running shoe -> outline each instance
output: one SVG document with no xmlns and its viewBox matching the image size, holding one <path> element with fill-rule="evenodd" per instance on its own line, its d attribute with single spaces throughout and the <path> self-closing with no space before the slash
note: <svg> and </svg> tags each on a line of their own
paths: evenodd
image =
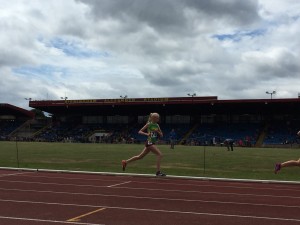
<svg viewBox="0 0 300 225">
<path fill-rule="evenodd" d="M 122 167 L 123 171 L 125 171 L 127 164 L 126 160 L 122 160 Z"/>
<path fill-rule="evenodd" d="M 160 171 L 159 170 L 156 174 L 156 176 L 161 177 L 165 177 L 167 175 L 165 174 Z"/>
<path fill-rule="evenodd" d="M 279 163 L 275 164 L 275 168 L 274 173 L 277 174 L 281 169 L 281 165 L 282 164 Z"/>
</svg>

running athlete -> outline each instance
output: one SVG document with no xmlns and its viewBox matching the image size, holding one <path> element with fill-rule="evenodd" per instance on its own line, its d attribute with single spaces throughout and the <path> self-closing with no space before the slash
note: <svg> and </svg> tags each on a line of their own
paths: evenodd
<svg viewBox="0 0 300 225">
<path fill-rule="evenodd" d="M 275 166 L 274 173 L 277 174 L 282 168 L 287 167 L 296 167 L 296 166 L 300 167 L 300 159 L 296 160 L 292 160 L 281 163 L 276 163 Z M 298 131 L 297 135 L 300 137 L 300 131 Z"/>
<path fill-rule="evenodd" d="M 159 114 L 157 113 L 151 113 L 150 115 L 147 123 L 139 132 L 140 135 L 144 135 L 148 137 L 143 150 L 139 155 L 134 156 L 131 158 L 127 160 L 122 160 L 122 165 L 123 171 L 125 171 L 127 164 L 137 160 L 143 159 L 147 154 L 151 152 L 155 154 L 157 157 L 157 169 L 156 176 L 166 176 L 165 174 L 160 171 L 160 165 L 162 157 L 162 154 L 160 150 L 156 147 L 155 143 L 157 142 L 158 136 L 163 137 L 163 134 L 158 124 L 159 118 Z"/>
</svg>

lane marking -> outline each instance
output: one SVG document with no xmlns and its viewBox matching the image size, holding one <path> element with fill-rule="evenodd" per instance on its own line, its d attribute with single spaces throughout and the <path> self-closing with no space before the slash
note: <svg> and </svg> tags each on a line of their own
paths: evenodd
<svg viewBox="0 0 300 225">
<path fill-rule="evenodd" d="M 103 224 L 97 224 L 77 222 L 75 221 L 76 222 L 71 221 L 73 222 L 63 221 L 49 220 L 39 219 L 29 218 L 13 217 L 0 216 L 0 219 L 17 220 L 26 221 L 43 222 L 54 223 L 67 224 L 84 225 L 105 225 Z"/>
<path fill-rule="evenodd" d="M 82 187 L 93 187 L 97 188 L 106 187 L 108 186 L 91 185 L 77 184 L 64 183 L 66 184 L 61 183 L 43 182 L 37 182 L 33 181 L 35 182 L 29 181 L 20 181 L 4 180 L 0 179 L 1 182 L 13 183 L 17 183 L 32 184 L 50 185 L 61 186 L 65 186 Z"/>
<path fill-rule="evenodd" d="M 77 195 L 88 196 L 99 196 L 110 197 L 129 198 L 144 199 L 163 200 L 184 201 L 196 201 L 198 200 L 178 199 L 160 198 L 137 196 L 116 195 L 110 194 L 91 193 L 73 192 L 53 191 L 47 191 L 31 189 L 23 190 L 25 189 L 1 188 L 0 189 L 0 190 L 7 191 L 29 192 L 43 193 L 56 194 L 58 194 Z M 243 194 L 233 193 L 229 193 L 209 192 L 197 192 L 195 193 L 208 194 L 228 195 L 241 196 L 245 196 L 262 197 L 279 198 L 300 199 L 300 197 L 290 196 L 283 196 L 263 195 Z M 164 190 L 162 191 L 166 191 L 168 190 Z M 120 187 L 120 188 L 124 189 L 121 187 Z M 152 188 L 151 191 L 153 190 Z"/>
<path fill-rule="evenodd" d="M 149 178 L 151 178 L 156 177 L 152 174 L 147 174 L 127 173 L 105 172 L 99 172 L 83 171 L 65 170 L 43 169 L 24 168 L 8 167 L 0 167 L 0 170 L 6 170 L 6 171 L 10 170 L 17 171 L 15 170 L 30 171 L 48 173 L 61 173 L 70 174 L 91 175 L 113 176 L 126 177 Z M 232 182 L 241 183 L 247 183 L 268 184 L 300 184 L 300 181 L 290 181 L 268 180 L 248 179 L 226 178 L 205 177 L 185 176 L 168 175 L 167 180 L 176 179 L 186 180 L 205 181 L 211 181 L 215 182 L 224 181 L 234 183 Z"/>
<path fill-rule="evenodd" d="M 109 188 L 119 186 L 126 184 L 131 183 L 131 181 L 126 181 L 128 182 L 124 182 L 112 185 L 106 187 L 108 187 Z"/>
<path fill-rule="evenodd" d="M 271 186 L 275 188 L 262 187 L 258 187 L 261 185 L 266 183 L 257 183 L 257 185 L 253 183 L 240 183 L 241 186 L 226 185 L 200 184 L 201 183 L 215 182 L 216 181 L 196 180 L 190 180 L 190 182 L 196 183 L 198 184 L 181 184 L 174 182 L 167 182 L 161 183 L 157 182 L 141 181 L 131 181 L 132 183 L 143 184 L 149 184 L 166 185 L 183 186 L 204 187 L 215 187 L 224 188 L 243 189 L 264 190 L 286 191 L 291 191 L 300 192 L 299 188 L 283 188 L 281 184 L 281 186 L 277 185 L 273 185 Z M 109 182 L 114 181 L 116 182 L 121 180 L 117 179 L 89 179 L 73 178 L 57 176 L 39 176 L 21 175 L 18 177 L 28 177 L 37 178 L 58 179 L 70 180 L 91 181 L 98 181 Z M 103 187 L 101 186 L 89 185 L 92 187 Z M 59 185 L 59 183 L 51 183 L 49 184 L 54 184 Z M 4 181 L 8 181 L 9 183 L 9 180 L 1 180 Z M 68 185 L 74 185 L 72 184 L 65 184 Z M 24 174 L 28 173 L 27 171 L 26 173 L 22 173 Z M 44 182 L 39 182 L 42 183 Z"/>
<path fill-rule="evenodd" d="M 291 191 L 300 192 L 300 190 L 299 189 L 285 188 L 275 188 L 263 187 L 249 186 L 233 186 L 229 185 L 205 184 L 182 184 L 169 182 L 167 183 L 148 182 L 131 181 L 133 182 L 131 183 L 144 184 L 152 184 L 163 185 L 182 186 L 201 187 L 216 187 L 221 189 L 222 188 L 242 189 L 261 190 L 267 190 L 286 191 Z"/>
<path fill-rule="evenodd" d="M 283 195 L 285 196 L 277 195 L 255 194 L 246 193 L 224 192 L 212 192 L 202 191 L 182 190 L 171 189 L 151 188 L 145 188 L 125 187 L 121 187 L 117 186 L 123 184 L 133 182 L 131 181 L 130 181 L 122 183 L 115 185 L 106 186 L 88 185 L 65 184 L 57 183 L 49 183 L 37 182 L 17 181 L 12 181 L 2 180 L 0 179 L 1 182 L 15 183 L 34 184 L 49 185 L 63 186 L 82 187 L 103 188 L 110 188 L 121 189 L 136 190 L 155 191 L 170 192 L 189 193 L 210 194 L 225 195 L 246 196 L 264 197 L 281 198 L 295 198 L 299 199 L 300 197 L 300 196 L 296 196 L 288 195 L 290 196 Z M 7 190 L 4 188 L 0 188 L 0 190 Z M 7 189 L 10 190 L 20 190 L 18 189 Z M 80 194 L 85 194 L 83 193 L 77 193 Z"/>
<path fill-rule="evenodd" d="M 31 173 L 33 172 L 20 172 L 18 173 L 6 174 L 0 175 L 0 178 L 14 176 L 22 174 L 26 174 Z"/>
<path fill-rule="evenodd" d="M 203 187 L 211 187 L 222 188 L 243 189 L 264 190 L 285 191 L 291 191 L 300 192 L 300 190 L 295 188 L 284 188 L 281 186 L 273 185 L 274 188 L 262 187 L 258 186 L 262 183 L 258 183 L 256 187 L 253 183 L 249 183 L 249 185 L 245 185 L 245 183 L 241 183 L 242 186 L 220 185 L 214 184 L 216 185 L 208 184 L 199 184 L 201 182 L 215 182 L 213 181 L 203 181 L 191 180 L 189 181 L 194 182 L 198 184 L 179 184 L 174 182 L 166 182 L 162 183 L 158 182 L 140 181 L 131 181 L 132 183 L 141 184 L 150 184 L 165 185 L 182 186 Z M 71 178 L 55 176 L 47 177 L 49 176 L 36 176 L 22 175 L 24 174 L 31 173 L 29 172 L 24 172 L 19 175 L 19 177 L 45 178 L 50 179 L 58 179 L 71 180 L 92 181 L 97 181 L 108 182 L 114 181 L 116 182 L 121 180 L 113 179 L 89 179 Z M 32 181 L 32 183 L 44 184 L 63 185 L 81 186 L 86 187 L 104 187 L 102 186 L 96 185 L 66 184 L 56 183 L 40 182 L 36 182 Z M 1 181 L 8 182 L 23 182 L 25 183 L 27 181 L 17 181 L 5 180 L 1 179 Z"/>
<path fill-rule="evenodd" d="M 137 211 L 158 212 L 176 214 L 188 214 L 192 215 L 213 216 L 226 217 L 245 218 L 249 218 L 261 220 L 266 220 L 285 221 L 289 221 L 300 222 L 300 219 L 290 218 L 271 217 L 263 216 L 242 215 L 236 214 L 232 214 L 212 213 L 199 212 L 187 211 L 165 210 L 156 209 L 140 208 L 125 207 L 109 206 L 91 205 L 87 205 L 71 204 L 65 203 L 45 202 L 30 202 L 30 201 L 26 203 L 37 204 L 53 205 L 66 206 L 85 207 L 96 208 L 104 208 L 109 209 L 126 210 Z M 73 222 L 71 223 L 77 224 L 82 224 L 87 225 L 86 223 Z M 91 224 L 89 223 L 88 225 L 99 225 L 97 224 Z M 71 222 L 63 222 L 59 221 L 59 222 L 64 223 L 69 223 Z"/>
<path fill-rule="evenodd" d="M 105 210 L 107 208 L 99 208 L 99 209 L 83 214 L 73 218 L 67 220 L 67 222 L 76 222 L 80 221 L 81 218 L 94 214 L 101 211 Z"/>
<path fill-rule="evenodd" d="M 242 215 L 232 214 L 211 213 L 206 213 L 186 211 L 160 210 L 151 209 L 135 208 L 116 207 L 108 207 L 106 208 L 125 210 L 143 211 L 158 212 L 166 213 L 185 214 L 199 215 L 210 216 L 228 217 L 245 218 L 258 219 L 267 220 L 286 221 L 293 221 L 300 222 L 300 219 L 284 218 L 265 217 L 261 216 Z"/>
<path fill-rule="evenodd" d="M 53 179 L 57 179 L 72 180 L 89 181 L 120 181 L 122 179 L 126 180 L 128 179 L 124 179 L 129 177 L 118 177 L 121 179 L 103 179 L 99 178 L 95 179 L 79 178 L 70 177 L 62 176 L 45 176 L 38 174 L 34 175 L 36 176 L 27 175 L 21 176 L 24 177 L 41 178 Z M 101 175 L 100 177 L 106 177 L 102 175 Z M 116 178 L 118 178 L 117 175 Z M 110 175 L 109 177 L 111 177 Z"/>
<path fill-rule="evenodd" d="M 257 194 L 242 193 L 226 192 L 216 192 L 198 191 L 192 191 L 178 190 L 172 189 L 166 190 L 168 189 L 150 188 L 142 188 L 124 187 L 114 187 L 114 189 L 125 189 L 136 190 L 155 191 L 169 192 L 188 193 L 193 193 L 206 194 L 225 195 L 244 196 L 264 197 L 279 198 L 295 198 L 300 199 L 300 196 L 289 196 L 283 195 L 285 196 L 275 195 Z"/>
<path fill-rule="evenodd" d="M 283 205 L 263 204 L 255 203 L 237 202 L 225 202 L 219 201 L 201 200 L 194 200 L 176 199 L 158 198 L 144 197 L 126 196 L 107 196 L 110 197 L 131 198 L 143 199 L 158 200 L 178 201 L 193 202 L 211 203 L 220 204 L 240 205 L 258 206 L 271 207 L 292 208 L 300 208 L 300 206 L 296 205 Z M 4 202 L 21 203 L 32 203 L 31 201 L 21 200 L 4 199 L 0 199 L 0 202 Z"/>
<path fill-rule="evenodd" d="M 255 203 L 241 202 L 221 201 L 208 200 L 196 199 L 174 199 L 170 198 L 150 197 L 131 196 L 117 195 L 113 195 L 101 194 L 97 194 L 97 196 L 109 197 L 122 198 L 138 199 L 157 200 L 176 201 L 187 202 L 191 202 L 210 203 L 221 204 L 240 205 L 258 206 L 271 207 L 291 208 L 300 208 L 300 206 L 298 205 L 283 205 L 273 204 Z M 2 202 L 8 201 L 23 202 L 23 201 L 13 200 L 0 199 L 0 201 L 4 201 Z M 78 193 L 73 193 L 75 194 L 69 193 L 54 193 L 57 194 L 61 194 L 78 195 Z M 28 202 L 26 201 L 24 201 L 24 202 Z"/>
</svg>

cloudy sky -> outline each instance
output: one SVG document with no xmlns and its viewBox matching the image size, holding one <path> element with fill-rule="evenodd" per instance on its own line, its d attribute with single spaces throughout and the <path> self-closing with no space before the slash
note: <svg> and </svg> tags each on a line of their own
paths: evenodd
<svg viewBox="0 0 300 225">
<path fill-rule="evenodd" d="M 184 96 L 188 93 L 196 93 L 200 96 L 217 95 L 219 99 L 266 98 L 266 91 L 277 91 L 276 98 L 296 97 L 300 91 L 300 0 L 62 0 L 0 0 L 0 102 L 9 103 L 24 107 L 29 104 L 23 98 L 44 99 L 57 99 L 66 95 L 70 99 L 117 98 L 121 95 L 132 97 L 161 97 Z"/>
</svg>

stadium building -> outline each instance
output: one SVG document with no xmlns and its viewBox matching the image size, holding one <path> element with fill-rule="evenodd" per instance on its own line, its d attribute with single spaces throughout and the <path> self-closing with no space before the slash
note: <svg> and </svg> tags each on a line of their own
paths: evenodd
<svg viewBox="0 0 300 225">
<path fill-rule="evenodd" d="M 26 127 L 26 124 L 29 124 L 32 119 L 34 118 L 34 114 L 30 111 L 8 104 L 0 103 L 0 140 L 7 140 L 8 137 L 18 136 L 18 135 L 22 136 L 26 136 L 28 132 L 22 133 L 18 133 L 19 130 Z"/>
<path fill-rule="evenodd" d="M 117 143 L 121 142 L 132 143 L 141 143 L 145 137 L 137 135 L 138 131 L 146 121 L 150 112 L 158 112 L 161 116 L 161 127 L 165 134 L 162 143 L 168 143 L 170 130 L 174 129 L 177 137 L 178 143 L 194 145 L 219 145 L 227 138 L 233 138 L 238 146 L 270 146 L 297 143 L 296 133 L 300 126 L 300 98 L 286 99 L 266 99 L 220 100 L 215 96 L 195 97 L 161 98 L 131 98 L 109 99 L 69 100 L 30 101 L 28 106 L 52 114 L 51 121 L 39 121 L 32 119 L 32 114 L 27 114 L 27 121 L 17 128 L 19 132 L 5 132 L 8 137 L 19 135 L 38 141 L 61 141 L 84 142 L 102 142 Z M 0 115 L 11 114 L 16 117 L 17 111 L 9 112 Z M 1 120 L 5 120 L 4 116 Z"/>
</svg>

